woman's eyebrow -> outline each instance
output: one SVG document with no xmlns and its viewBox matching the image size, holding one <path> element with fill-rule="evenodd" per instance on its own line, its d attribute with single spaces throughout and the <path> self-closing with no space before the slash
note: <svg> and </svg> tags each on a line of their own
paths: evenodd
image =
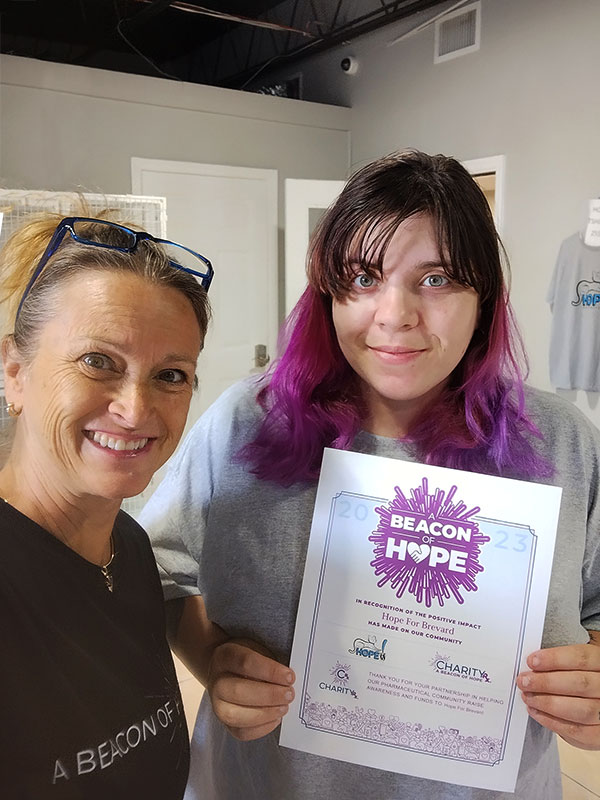
<svg viewBox="0 0 600 800">
<path fill-rule="evenodd" d="M 197 362 L 187 354 L 170 353 L 165 356 L 164 361 L 165 363 L 170 362 L 175 362 L 186 363 L 195 367 Z"/>
<path fill-rule="evenodd" d="M 374 270 L 379 271 L 384 266 L 374 259 L 369 260 L 353 257 L 347 261 L 346 267 L 349 272 L 354 273 L 360 271 Z M 429 260 L 420 262 L 413 265 L 413 270 L 419 272 L 425 272 L 431 269 L 440 269 L 445 272 L 447 271 L 447 264 L 440 260 Z"/>
<path fill-rule="evenodd" d="M 418 263 L 414 268 L 424 271 L 434 268 L 439 268 L 445 271 L 446 265 L 440 260 L 431 260 Z"/>
<path fill-rule="evenodd" d="M 353 257 L 348 259 L 346 263 L 347 268 L 354 271 L 363 269 L 379 268 L 380 265 L 376 259 L 364 259 L 357 257 Z"/>
</svg>

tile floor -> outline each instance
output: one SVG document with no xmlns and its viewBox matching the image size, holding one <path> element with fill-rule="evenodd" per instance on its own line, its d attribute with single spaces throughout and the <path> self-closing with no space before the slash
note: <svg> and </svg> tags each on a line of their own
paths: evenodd
<svg viewBox="0 0 600 800">
<path fill-rule="evenodd" d="M 570 746 L 559 740 L 563 778 L 563 800 L 600 800 L 600 751 L 596 752 L 584 751 Z M 191 675 L 183 665 L 176 660 L 176 666 L 189 730 L 192 731 L 198 706 L 202 695 L 203 688 Z"/>
<path fill-rule="evenodd" d="M 597 800 L 600 796 L 600 751 L 585 751 L 570 746 L 559 739 L 559 748 L 561 756 L 561 763 L 563 778 L 563 784 L 564 800 Z"/>
</svg>

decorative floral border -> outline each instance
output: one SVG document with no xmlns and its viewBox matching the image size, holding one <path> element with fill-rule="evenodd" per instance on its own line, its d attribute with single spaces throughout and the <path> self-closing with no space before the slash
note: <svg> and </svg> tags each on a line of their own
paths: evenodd
<svg viewBox="0 0 600 800">
<path fill-rule="evenodd" d="M 306 694 L 301 718 L 306 727 L 409 750 L 468 761 L 492 766 L 501 759 L 502 740 L 485 736 L 463 736 L 458 729 L 442 727 L 428 728 L 419 723 L 406 722 L 393 715 L 387 716 L 378 714 L 372 709 L 355 708 L 351 709 L 322 702 L 315 702 Z"/>
</svg>

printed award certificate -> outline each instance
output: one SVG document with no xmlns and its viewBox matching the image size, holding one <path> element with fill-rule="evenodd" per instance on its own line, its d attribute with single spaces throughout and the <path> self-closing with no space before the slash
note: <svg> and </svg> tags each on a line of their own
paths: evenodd
<svg viewBox="0 0 600 800">
<path fill-rule="evenodd" d="M 296 697 L 282 725 L 280 744 L 315 754 L 405 774 L 500 791 L 514 791 L 528 716 L 514 681 L 529 654 L 540 646 L 561 495 L 560 488 L 349 452 L 326 449 L 319 483 L 290 665 L 297 672 Z"/>
</svg>

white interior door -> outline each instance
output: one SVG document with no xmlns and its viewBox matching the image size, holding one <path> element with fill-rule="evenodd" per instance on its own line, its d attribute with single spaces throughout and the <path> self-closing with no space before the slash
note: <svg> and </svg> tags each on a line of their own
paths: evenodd
<svg viewBox="0 0 600 800">
<path fill-rule="evenodd" d="M 310 236 L 324 210 L 332 204 L 346 183 L 343 181 L 298 179 L 285 179 L 285 315 L 289 314 L 306 286 L 306 257 Z"/>
<path fill-rule="evenodd" d="M 198 368 L 200 390 L 192 401 L 188 426 L 231 384 L 255 371 L 255 345 L 265 345 L 269 354 L 274 353 L 278 325 L 277 214 L 277 171 L 161 160 L 132 158 L 132 185 L 136 193 L 167 197 L 167 237 L 198 251 L 211 260 L 216 272 L 209 294 L 213 312 L 213 319 Z"/>
</svg>

